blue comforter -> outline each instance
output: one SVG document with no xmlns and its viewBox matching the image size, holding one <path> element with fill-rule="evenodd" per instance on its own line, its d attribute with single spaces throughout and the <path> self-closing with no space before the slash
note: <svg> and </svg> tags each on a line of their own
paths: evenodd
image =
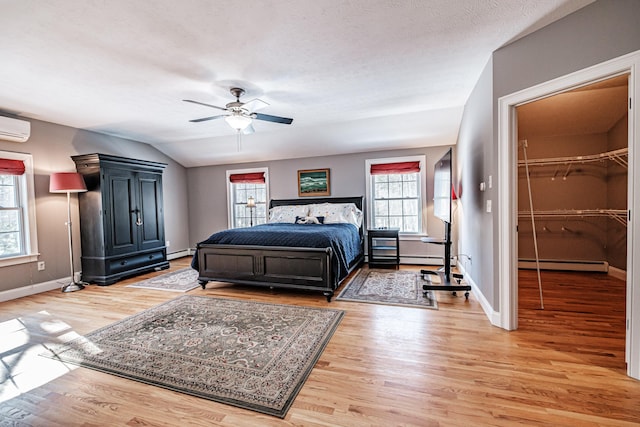
<svg viewBox="0 0 640 427">
<path fill-rule="evenodd" d="M 215 233 L 199 244 L 217 244 L 294 247 L 321 248 L 330 247 L 335 255 L 336 265 L 332 265 L 333 272 L 340 281 L 347 276 L 350 264 L 361 254 L 362 250 L 359 231 L 355 225 L 343 223 L 335 224 L 307 224 L 272 223 L 250 227 L 225 230 Z M 198 271 L 197 250 L 192 261 L 192 267 Z"/>
</svg>

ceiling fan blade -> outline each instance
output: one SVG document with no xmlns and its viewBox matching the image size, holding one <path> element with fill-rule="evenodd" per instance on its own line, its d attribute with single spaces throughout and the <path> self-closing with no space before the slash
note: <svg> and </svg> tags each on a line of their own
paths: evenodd
<svg viewBox="0 0 640 427">
<path fill-rule="evenodd" d="M 225 117 L 225 115 L 219 115 L 215 116 L 212 116 L 198 119 L 188 120 L 191 122 L 195 123 L 217 119 L 223 117 Z"/>
<path fill-rule="evenodd" d="M 183 101 L 205 106 L 209 107 L 214 108 L 225 111 L 228 109 L 221 107 L 197 101 L 185 99 Z"/>
<path fill-rule="evenodd" d="M 260 99 L 256 98 L 252 100 L 245 103 L 244 102 L 243 108 L 247 109 L 249 111 L 254 112 L 259 110 L 265 107 L 270 105 L 270 104 Z"/>
<path fill-rule="evenodd" d="M 247 134 L 251 134 L 255 132 L 255 130 L 252 125 L 253 124 L 250 124 L 242 130 L 242 133 L 246 135 Z"/>
<path fill-rule="evenodd" d="M 251 116 L 255 118 L 255 119 L 260 120 L 274 122 L 284 124 L 291 124 L 293 120 L 292 118 L 287 118 L 270 115 L 258 113 L 256 113 Z"/>
</svg>

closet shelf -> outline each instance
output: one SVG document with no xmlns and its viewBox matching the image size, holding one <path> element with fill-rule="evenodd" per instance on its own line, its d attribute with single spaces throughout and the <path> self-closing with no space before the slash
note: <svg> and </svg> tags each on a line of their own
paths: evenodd
<svg viewBox="0 0 640 427">
<path fill-rule="evenodd" d="M 528 163 L 529 166 L 563 165 L 568 165 L 577 163 L 581 164 L 595 162 L 599 162 L 607 160 L 613 161 L 619 165 L 628 168 L 628 148 L 623 148 L 621 149 L 613 150 L 597 154 L 549 158 L 531 159 L 518 161 L 518 166 L 524 166 Z"/>
<path fill-rule="evenodd" d="M 626 227 L 627 223 L 627 210 L 619 209 L 583 209 L 579 210 L 573 209 L 566 209 L 564 210 L 537 210 L 533 212 L 534 217 L 542 218 L 563 217 L 567 218 L 570 217 L 608 217 L 615 220 Z M 531 217 L 531 211 L 518 211 L 518 217 Z"/>
</svg>

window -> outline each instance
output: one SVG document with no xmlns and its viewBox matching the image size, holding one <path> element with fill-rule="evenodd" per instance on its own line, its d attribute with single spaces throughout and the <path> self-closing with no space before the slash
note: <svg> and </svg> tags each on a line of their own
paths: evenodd
<svg viewBox="0 0 640 427">
<path fill-rule="evenodd" d="M 239 228 L 266 223 L 267 215 L 268 185 L 268 168 L 261 168 L 257 169 L 237 170 L 227 170 L 229 217 L 229 228 Z M 247 202 L 251 196 L 255 203 L 255 208 L 247 207 Z"/>
<path fill-rule="evenodd" d="M 37 260 L 37 246 L 36 231 L 32 157 L 28 154 L 9 152 L 0 152 L 0 266 L 13 265 Z"/>
<path fill-rule="evenodd" d="M 399 229 L 400 233 L 409 234 L 425 234 L 424 218 L 425 204 L 425 160 L 425 156 L 413 156 L 409 157 L 366 160 L 369 227 L 374 228 L 384 228 Z"/>
<path fill-rule="evenodd" d="M 20 183 L 17 176 L 1 174 L 0 177 L 0 257 L 4 258 L 23 254 L 25 245 L 24 243 L 23 208 L 20 202 Z"/>
</svg>

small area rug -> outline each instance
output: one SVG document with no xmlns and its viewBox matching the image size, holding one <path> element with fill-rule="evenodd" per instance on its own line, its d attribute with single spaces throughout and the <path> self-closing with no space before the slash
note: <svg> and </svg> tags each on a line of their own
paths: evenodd
<svg viewBox="0 0 640 427">
<path fill-rule="evenodd" d="M 200 286 L 197 280 L 198 278 L 198 271 L 191 268 L 184 268 L 179 270 L 167 273 L 145 280 L 128 285 L 125 287 L 142 288 L 178 292 L 186 292 L 191 290 Z"/>
<path fill-rule="evenodd" d="M 223 403 L 280 417 L 284 417 L 344 315 L 342 310 L 314 308 L 199 296 L 184 295 L 65 343 L 56 345 L 41 355 L 127 378 Z"/>
<path fill-rule="evenodd" d="M 422 292 L 422 279 L 419 272 L 403 270 L 361 269 L 354 278 L 350 281 L 339 295 L 337 300 L 417 307 L 424 308 L 437 309 L 437 302 L 433 291 Z"/>
</svg>

